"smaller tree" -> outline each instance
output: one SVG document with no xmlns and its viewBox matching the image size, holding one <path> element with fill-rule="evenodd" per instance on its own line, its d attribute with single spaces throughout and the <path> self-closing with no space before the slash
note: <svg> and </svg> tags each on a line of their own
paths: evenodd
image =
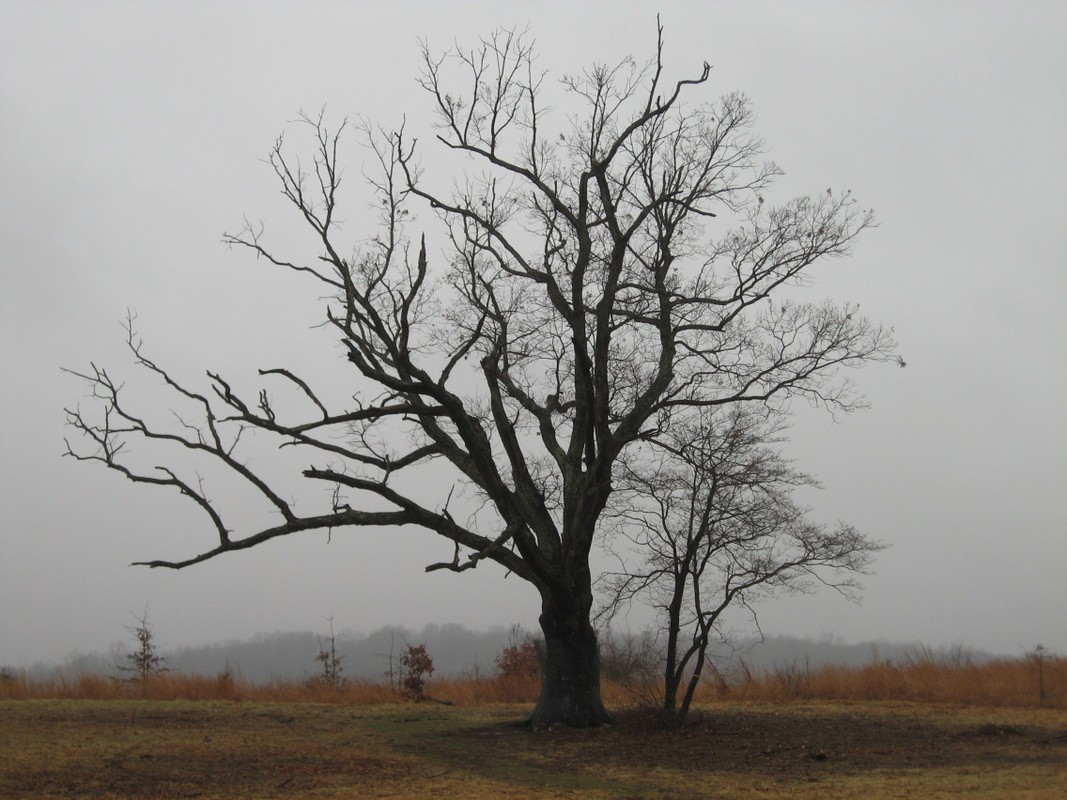
<svg viewBox="0 0 1067 800">
<path fill-rule="evenodd" d="M 845 524 L 830 527 L 807 520 L 808 510 L 793 501 L 795 488 L 818 485 L 812 477 L 794 469 L 775 447 L 784 426 L 782 414 L 764 406 L 706 412 L 695 421 L 676 423 L 648 447 L 647 458 L 631 459 L 621 466 L 619 502 L 610 518 L 609 532 L 632 544 L 644 560 L 634 565 L 615 547 L 624 569 L 606 574 L 603 584 L 607 598 L 602 615 L 609 617 L 637 597 L 661 610 L 666 638 L 663 669 L 663 709 L 684 720 L 706 664 L 709 644 L 720 636 L 720 621 L 729 607 L 740 605 L 754 615 L 753 602 L 774 593 L 808 591 L 816 581 L 853 598 L 859 586 L 852 575 L 864 572 L 881 545 Z"/>
<path fill-rule="evenodd" d="M 425 685 L 429 677 L 434 671 L 433 661 L 426 649 L 425 645 L 409 645 L 400 658 L 400 665 L 403 671 L 402 684 L 403 689 L 418 703 L 428 699 L 425 693 Z"/>
<path fill-rule="evenodd" d="M 115 665 L 119 671 L 130 674 L 126 681 L 142 684 L 150 678 L 161 674 L 170 670 L 163 666 L 165 659 L 160 653 L 155 641 L 155 637 L 148 620 L 148 612 L 147 607 L 141 617 L 136 617 L 137 625 L 126 628 L 135 636 L 137 643 L 136 649 L 126 655 L 129 665 Z"/>
<path fill-rule="evenodd" d="M 1026 653 L 1026 658 L 1034 664 L 1036 669 L 1038 682 L 1038 694 L 1039 704 L 1043 705 L 1046 699 L 1045 670 L 1045 665 L 1050 659 L 1051 655 L 1048 649 L 1040 643 Z"/>
<path fill-rule="evenodd" d="M 336 647 L 336 638 L 333 625 L 333 617 L 328 618 L 329 626 L 329 638 L 325 647 L 320 640 L 320 650 L 315 659 L 321 663 L 321 671 L 317 679 L 325 686 L 333 690 L 338 691 L 345 687 L 346 680 L 342 664 L 344 656 L 338 655 Z"/>
</svg>

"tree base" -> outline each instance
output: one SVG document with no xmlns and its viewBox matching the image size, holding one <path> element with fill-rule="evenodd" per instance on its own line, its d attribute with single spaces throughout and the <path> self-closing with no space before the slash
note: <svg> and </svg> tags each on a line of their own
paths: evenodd
<svg viewBox="0 0 1067 800">
<path fill-rule="evenodd" d="M 542 731 L 560 727 L 577 728 L 587 728 L 602 727 L 612 724 L 612 719 L 598 699 L 594 707 L 587 703 L 579 704 L 567 702 L 546 705 L 539 701 L 538 705 L 524 721 L 523 726 L 532 731 Z"/>
<path fill-rule="evenodd" d="M 600 727 L 611 723 L 611 718 L 601 700 L 597 651 L 595 637 L 591 635 L 578 646 L 573 642 L 563 642 L 557 639 L 547 641 L 547 657 L 542 665 L 542 687 L 537 705 L 526 721 L 526 726 L 532 730 L 542 730 L 559 726 L 578 728 Z"/>
<path fill-rule="evenodd" d="M 599 652 L 596 633 L 589 622 L 589 610 L 593 601 L 586 584 L 542 596 L 542 613 L 539 620 L 544 637 L 541 665 L 542 685 L 538 703 L 526 723 L 531 730 L 541 730 L 553 727 L 590 728 L 610 724 L 611 720 L 601 700 L 600 685 Z"/>
</svg>

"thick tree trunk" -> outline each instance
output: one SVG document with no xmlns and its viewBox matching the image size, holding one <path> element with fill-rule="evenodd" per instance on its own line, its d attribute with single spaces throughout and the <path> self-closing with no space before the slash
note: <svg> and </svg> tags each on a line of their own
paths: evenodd
<svg viewBox="0 0 1067 800">
<path fill-rule="evenodd" d="M 544 662 L 542 666 L 542 689 L 537 705 L 527 721 L 534 730 L 556 725 L 575 727 L 594 727 L 610 723 L 610 718 L 601 700 L 598 644 L 596 634 L 589 621 L 589 603 L 580 598 L 570 597 L 558 598 L 548 595 L 543 598 L 540 622 L 545 642 Z"/>
</svg>

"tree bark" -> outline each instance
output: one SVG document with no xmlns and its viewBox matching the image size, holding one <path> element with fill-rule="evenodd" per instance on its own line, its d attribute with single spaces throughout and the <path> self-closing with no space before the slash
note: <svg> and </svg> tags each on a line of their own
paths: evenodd
<svg viewBox="0 0 1067 800">
<path fill-rule="evenodd" d="M 664 674 L 664 684 L 663 711 L 673 715 L 677 705 L 677 696 L 682 674 L 682 670 L 678 668 L 678 641 L 680 633 L 680 625 L 681 609 L 684 598 L 684 587 L 685 575 L 679 576 L 676 573 L 671 601 L 668 607 L 668 636 Z"/>
<path fill-rule="evenodd" d="M 684 722 L 689 712 L 692 700 L 701 677 L 704 663 L 707 644 L 705 642 L 698 651 L 696 664 L 685 691 L 681 706 L 676 713 L 676 717 L 679 722 Z"/>
<path fill-rule="evenodd" d="M 662 709 L 665 713 L 673 716 L 676 712 L 677 706 L 677 699 L 679 684 L 679 676 L 675 674 L 671 665 L 665 674 L 664 689 L 664 695 Z"/>
<path fill-rule="evenodd" d="M 570 592 L 543 590 L 542 613 L 539 620 L 545 640 L 544 662 L 542 666 L 542 686 L 538 704 L 526 722 L 532 729 L 542 729 L 556 725 L 580 728 L 595 727 L 610 723 L 610 718 L 601 700 L 598 644 L 596 634 L 589 620 L 588 605 L 591 601 L 591 592 L 587 602 Z"/>
</svg>

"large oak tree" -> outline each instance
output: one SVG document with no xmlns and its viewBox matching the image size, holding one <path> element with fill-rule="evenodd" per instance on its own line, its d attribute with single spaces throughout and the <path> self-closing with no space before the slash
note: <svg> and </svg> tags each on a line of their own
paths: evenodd
<svg viewBox="0 0 1067 800">
<path fill-rule="evenodd" d="M 844 410 L 858 402 L 840 369 L 889 356 L 890 335 L 848 306 L 791 301 L 788 291 L 820 259 L 844 255 L 873 218 L 847 195 L 828 192 L 776 205 L 763 197 L 780 170 L 764 159 L 748 100 L 738 93 L 695 104 L 712 74 L 707 63 L 688 79 L 665 80 L 661 31 L 650 63 L 595 64 L 556 83 L 537 66 L 532 43 L 523 35 L 501 30 L 470 48 L 422 52 L 421 84 L 436 114 L 437 132 L 429 142 L 417 142 L 406 132 L 356 125 L 371 156 L 366 173 L 380 209 L 377 231 L 347 242 L 338 227 L 342 148 L 351 128 L 308 117 L 315 155 L 306 168 L 280 139 L 269 157 L 283 192 L 320 245 L 306 258 L 274 251 L 259 228 L 225 236 L 227 241 L 309 279 L 311 291 L 331 297 L 326 317 L 341 343 L 351 373 L 335 373 L 359 400 L 337 409 L 295 369 L 274 366 L 261 372 L 287 381 L 311 412 L 301 419 L 263 394 L 247 397 L 222 375 L 209 373 L 206 389 L 189 388 L 146 356 L 130 324 L 130 346 L 140 365 L 158 374 L 180 402 L 200 409 L 179 428 L 152 426 L 104 368 L 82 371 L 97 401 L 69 410 L 69 419 L 89 443 L 67 446 L 70 456 L 106 464 L 135 482 L 174 487 L 203 509 L 217 533 L 216 545 L 184 560 L 145 563 L 177 569 L 305 530 L 415 525 L 454 543 L 454 558 L 427 567 L 462 572 L 489 560 L 537 587 L 546 652 L 542 691 L 532 724 L 597 725 L 609 719 L 600 697 L 590 552 L 619 467 L 641 441 L 654 441 L 680 419 L 714 406 L 805 399 Z M 259 530 L 225 519 L 218 503 L 179 464 L 145 470 L 128 461 L 123 444 L 140 436 L 214 461 L 254 487 L 278 520 Z M 290 491 L 245 465 L 240 434 L 252 427 L 306 452 L 304 478 L 334 487 L 332 504 L 310 515 L 295 512 Z M 460 521 L 442 498 L 441 468 L 480 508 Z M 434 152 L 462 155 L 463 175 L 434 175 Z"/>
</svg>

